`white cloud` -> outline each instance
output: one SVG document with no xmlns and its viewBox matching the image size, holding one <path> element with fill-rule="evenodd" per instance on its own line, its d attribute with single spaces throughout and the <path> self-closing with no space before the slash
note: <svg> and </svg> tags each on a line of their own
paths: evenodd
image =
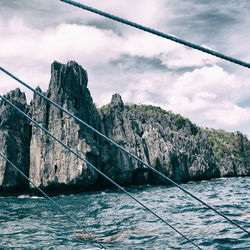
<svg viewBox="0 0 250 250">
<path fill-rule="evenodd" d="M 183 46 L 178 46 L 180 47 L 175 47 L 171 54 L 163 55 L 161 57 L 163 61 L 163 63 L 169 67 L 169 68 L 173 68 L 175 69 L 183 67 L 202 67 L 202 66 L 211 64 L 211 65 L 215 64 L 218 60 L 217 58 L 199 51 L 192 49 L 187 49 L 187 48 Z M 205 44 L 204 47 L 206 47 Z"/>
<path fill-rule="evenodd" d="M 34 60 L 51 61 L 55 59 L 68 60 L 71 58 L 75 58 L 89 63 L 94 59 L 95 63 L 102 62 L 106 62 L 110 60 L 115 52 L 114 48 L 110 46 L 110 41 L 116 40 L 115 44 L 119 43 L 119 37 L 111 31 L 107 31 L 99 30 L 94 27 L 82 26 L 74 24 L 62 24 L 56 27 L 43 30 L 32 29 L 32 28 L 26 26 L 21 19 L 13 18 L 6 29 L 1 29 L 2 37 L 1 41 L 0 56 L 9 58 L 13 57 L 17 57 Z"/>
<path fill-rule="evenodd" d="M 217 125 L 230 127 L 233 128 L 240 125 L 245 123 L 250 122 L 250 108 L 242 108 L 238 106 L 231 103 L 224 103 L 224 105 L 220 105 L 222 106 L 214 109 L 208 109 L 205 113 L 205 117 L 209 120 L 216 122 Z"/>
<path fill-rule="evenodd" d="M 236 76 L 216 64 L 221 60 L 175 43 L 125 26 L 121 24 L 116 24 L 120 32 L 116 33 L 114 31 L 86 25 L 91 21 L 103 22 L 104 18 L 78 10 L 72 7 L 69 16 L 73 17 L 78 12 L 76 20 L 67 18 L 73 22 L 67 23 L 61 23 L 56 26 L 51 25 L 45 28 L 30 26 L 22 18 L 10 17 L 8 21 L 0 21 L 0 51 L 1 65 L 34 87 L 39 84 L 43 90 L 47 90 L 50 74 L 50 64 L 55 60 L 65 63 L 70 60 L 75 60 L 87 69 L 90 81 L 89 85 L 94 96 L 94 100 L 99 106 L 110 101 L 112 93 L 117 92 L 121 94 L 125 102 L 130 102 L 160 105 L 181 114 L 202 125 L 206 124 L 216 127 L 236 129 L 241 126 L 249 127 L 249 108 L 242 108 L 237 105 L 242 98 L 248 98 L 250 91 L 250 84 L 248 80 L 249 71 L 244 71 Z M 162 29 L 165 25 L 160 21 L 168 19 L 173 15 L 173 9 L 164 8 L 165 2 L 160 0 L 153 1 L 149 0 L 127 1 L 105 0 L 101 1 L 93 0 L 87 0 L 83 3 L 149 26 Z M 149 71 L 136 72 L 131 69 L 131 65 L 119 68 L 117 64 L 112 66 L 110 62 L 115 60 L 119 61 L 123 54 L 130 56 L 132 61 L 139 57 L 146 59 L 158 58 L 166 68 L 165 72 L 152 67 Z M 0 72 L 0 94 L 21 85 Z M 189 68 L 189 72 L 182 71 L 184 67 Z M 78 20 L 82 13 L 82 20 Z"/>
<path fill-rule="evenodd" d="M 167 16 L 172 16 L 172 13 L 168 9 L 164 7 L 164 2 L 160 0 L 136 0 L 138 1 L 130 0 L 123 1 L 111 0 L 101 0 L 103 1 L 95 0 L 86 0 L 82 3 L 101 10 L 107 12 L 111 14 L 125 18 L 131 21 L 136 22 L 140 24 L 154 26 L 158 25 L 161 21 L 161 20 Z M 119 25 L 126 27 L 122 24 Z M 104 19 L 103 17 L 100 18 Z M 95 14 L 90 14 L 93 15 Z"/>
<path fill-rule="evenodd" d="M 230 98 L 237 99 L 238 95 L 242 92 L 243 83 L 234 75 L 226 72 L 221 67 L 214 65 L 215 66 L 208 67 L 206 66 L 202 68 L 193 70 L 192 72 L 188 72 L 179 77 L 175 84 L 173 89 L 173 93 L 181 94 L 190 97 L 200 92 L 215 93 L 218 98 L 222 96 Z"/>
<path fill-rule="evenodd" d="M 3 22 L 0 22 L 0 34 L 2 38 L 0 41 L 0 58 L 2 58 L 3 64 L 6 68 L 20 76 L 34 86 L 39 83 L 43 89 L 47 88 L 49 76 L 49 66 L 53 60 L 57 60 L 65 63 L 70 60 L 75 60 L 91 71 L 95 67 L 106 64 L 112 60 L 117 59 L 123 54 L 128 54 L 132 56 L 139 56 L 149 58 L 165 56 L 173 57 L 174 53 L 180 48 L 182 52 L 186 52 L 189 58 L 189 53 L 187 49 L 170 41 L 164 40 L 149 34 L 134 32 L 119 36 L 110 30 L 101 30 L 95 27 L 73 24 L 61 24 L 55 27 L 47 28 L 43 30 L 30 27 L 25 24 L 21 18 L 11 18 L 6 26 Z M 6 86 L 0 88 L 1 92 L 11 88 L 11 84 L 8 89 Z M 198 62 L 199 66 L 202 63 Z"/>
<path fill-rule="evenodd" d="M 96 65 L 108 63 L 112 59 L 116 58 L 117 54 L 116 48 L 120 43 L 120 37 L 116 35 L 111 31 L 104 30 L 99 30 L 94 27 L 75 25 L 77 24 L 62 24 L 54 28 L 50 28 L 43 30 L 27 27 L 20 18 L 12 18 L 6 27 L 0 21 L 0 56 L 2 64 L 1 66 L 5 68 L 29 83 L 34 87 L 39 84 L 46 91 L 49 82 L 50 64 L 55 60 L 65 63 L 70 60 L 76 60 L 85 67 L 90 68 Z M 0 92 L 3 93 L 13 88 L 14 84 L 13 80 L 6 78 L 1 79 Z M 115 46 L 110 46 L 113 41 Z M 2 72 L 0 77 L 3 77 Z"/>
<path fill-rule="evenodd" d="M 229 127 L 231 128 L 239 126 L 243 123 L 250 122 L 250 117 L 249 108 L 241 108 L 235 104 L 248 88 L 246 88 L 246 84 L 238 77 L 232 74 L 226 72 L 218 66 L 206 67 L 188 72 L 177 78 L 172 85 L 170 89 L 166 89 L 162 95 L 166 96 L 167 103 L 165 107 L 190 118 L 199 124 L 203 124 L 204 120 L 211 124 L 213 124 L 218 127 Z"/>
</svg>

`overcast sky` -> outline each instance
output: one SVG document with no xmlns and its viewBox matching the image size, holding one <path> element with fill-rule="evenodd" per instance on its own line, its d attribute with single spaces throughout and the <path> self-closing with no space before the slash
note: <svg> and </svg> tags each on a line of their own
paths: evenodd
<svg viewBox="0 0 250 250">
<path fill-rule="evenodd" d="M 205 127 L 221 128 L 230 131 L 239 130 L 250 137 L 250 70 L 190 49 L 175 43 L 115 22 L 55 0 L 0 0 L 0 65 L 34 87 L 38 85 L 45 91 L 48 87 L 50 76 L 50 65 L 55 60 L 64 63 L 70 60 L 75 60 L 87 70 L 89 79 L 88 85 L 95 103 L 100 106 L 110 102 L 112 94 L 119 93 L 125 102 L 157 105 L 187 117 L 197 125 Z M 194 43 L 199 44 L 245 61 L 250 62 L 250 1 L 220 0 L 210 1 L 202 0 L 77 0 L 87 5 L 97 8 Z M 0 94 L 21 86 L 16 82 L 0 72 Z M 26 91 L 28 98 L 33 96 Z"/>
</svg>

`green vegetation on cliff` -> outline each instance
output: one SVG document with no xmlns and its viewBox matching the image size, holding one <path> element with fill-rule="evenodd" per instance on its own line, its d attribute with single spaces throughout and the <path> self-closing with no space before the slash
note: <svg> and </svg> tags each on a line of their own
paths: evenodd
<svg viewBox="0 0 250 250">
<path fill-rule="evenodd" d="M 207 134 L 209 144 L 212 146 L 213 152 L 217 158 L 229 157 L 232 159 L 241 159 L 250 156 L 250 141 L 243 134 L 238 131 L 234 133 L 227 132 L 222 130 L 209 129 L 207 128 L 202 130 Z M 161 123 L 164 117 L 168 117 L 174 130 L 179 130 L 185 127 L 189 127 L 193 136 L 198 136 L 199 128 L 188 119 L 183 117 L 179 114 L 175 114 L 171 111 L 167 111 L 158 106 L 148 105 L 124 104 L 125 108 L 130 111 L 134 111 L 142 114 L 148 117 L 152 118 L 157 122 Z M 103 106 L 100 110 L 104 113 L 109 107 L 110 103 Z"/>
<path fill-rule="evenodd" d="M 172 123 L 176 125 L 177 130 L 181 129 L 186 126 L 190 126 L 191 131 L 193 135 L 196 135 L 198 131 L 197 127 L 187 118 L 182 117 L 180 114 L 175 114 L 171 112 L 173 111 L 166 111 L 162 109 L 162 108 L 158 106 L 148 105 L 142 105 L 130 104 L 126 104 L 125 107 L 130 110 L 134 110 L 138 112 L 142 113 L 154 119 L 155 121 L 160 122 L 161 122 L 163 116 L 167 116 L 166 115 L 170 118 Z"/>
<path fill-rule="evenodd" d="M 195 134 L 197 129 L 196 126 L 188 119 L 183 117 L 179 114 L 175 114 L 170 111 L 163 110 L 162 108 L 158 106 L 149 105 L 125 104 L 125 108 L 128 110 L 132 110 L 138 112 L 154 119 L 156 121 L 161 123 L 162 117 L 167 115 L 176 126 L 178 130 L 189 124 L 193 132 L 194 130 Z M 100 110 L 101 112 L 105 112 L 109 107 L 110 103 L 101 107 Z"/>
<path fill-rule="evenodd" d="M 129 110 L 133 110 L 144 114 L 150 117 L 159 122 L 161 120 L 161 116 L 164 115 L 168 114 L 168 112 L 159 107 L 151 105 L 143 105 L 129 104 L 125 104 L 125 107 Z"/>
<path fill-rule="evenodd" d="M 103 105 L 100 109 L 99 107 L 99 111 L 104 112 L 107 110 L 108 110 L 110 103 L 109 103 L 105 105 Z"/>
<path fill-rule="evenodd" d="M 218 157 L 220 158 L 226 156 L 228 156 L 232 158 L 243 158 L 249 156 L 250 152 L 250 141 L 247 139 L 248 138 L 238 131 L 234 133 L 227 132 L 221 129 L 220 130 L 210 129 L 207 128 L 203 130 L 207 133 L 209 142 L 213 149 L 214 154 Z"/>
</svg>

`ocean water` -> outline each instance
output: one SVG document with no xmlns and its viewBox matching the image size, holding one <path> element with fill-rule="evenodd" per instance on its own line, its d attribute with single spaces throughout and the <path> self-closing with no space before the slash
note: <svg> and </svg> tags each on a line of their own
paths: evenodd
<svg viewBox="0 0 250 250">
<path fill-rule="evenodd" d="M 54 197 L 55 201 L 59 203 L 65 210 L 77 220 L 103 244 L 106 249 L 194 249 L 192 245 L 142 208 L 124 194 L 115 190 L 105 190 L 96 192 L 88 192 L 75 195 Z M 0 198 L 0 249 L 96 249 L 98 245 L 80 233 L 79 228 L 58 211 L 49 201 L 44 198 L 23 195 L 16 197 Z M 204 249 L 250 249 L 250 237 L 239 229 L 189 197 L 176 187 L 158 186 L 145 186 L 141 187 L 131 187 L 127 188 L 131 193 L 197 244 Z M 230 178 L 188 183 L 183 186 L 208 203 L 250 231 L 250 177 L 243 178 Z"/>
</svg>

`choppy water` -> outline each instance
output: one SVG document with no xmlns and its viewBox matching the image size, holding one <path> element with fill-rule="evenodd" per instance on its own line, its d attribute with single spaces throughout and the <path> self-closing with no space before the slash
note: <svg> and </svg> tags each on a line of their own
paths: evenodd
<svg viewBox="0 0 250 250">
<path fill-rule="evenodd" d="M 95 234 L 104 241 L 103 245 L 108 249 L 192 249 L 193 247 L 174 232 L 145 211 L 124 194 L 113 190 L 106 190 L 101 192 L 91 192 L 68 196 L 54 198 L 61 206 L 85 226 L 87 230 Z M 80 239 L 74 234 L 79 231 L 77 226 L 71 222 L 44 198 L 21 196 L 17 198 L 0 198 L 0 248 L 41 249 L 84 249 L 93 248 L 98 245 L 86 239 Z M 245 233 L 194 201 L 177 188 L 161 186 L 153 187 L 129 187 L 130 192 L 160 215 L 184 234 L 204 249 L 250 249 L 250 238 Z M 250 177 L 246 178 L 232 178 L 188 183 L 183 186 L 250 231 Z M 107 236 L 116 235 L 113 237 Z"/>
</svg>

